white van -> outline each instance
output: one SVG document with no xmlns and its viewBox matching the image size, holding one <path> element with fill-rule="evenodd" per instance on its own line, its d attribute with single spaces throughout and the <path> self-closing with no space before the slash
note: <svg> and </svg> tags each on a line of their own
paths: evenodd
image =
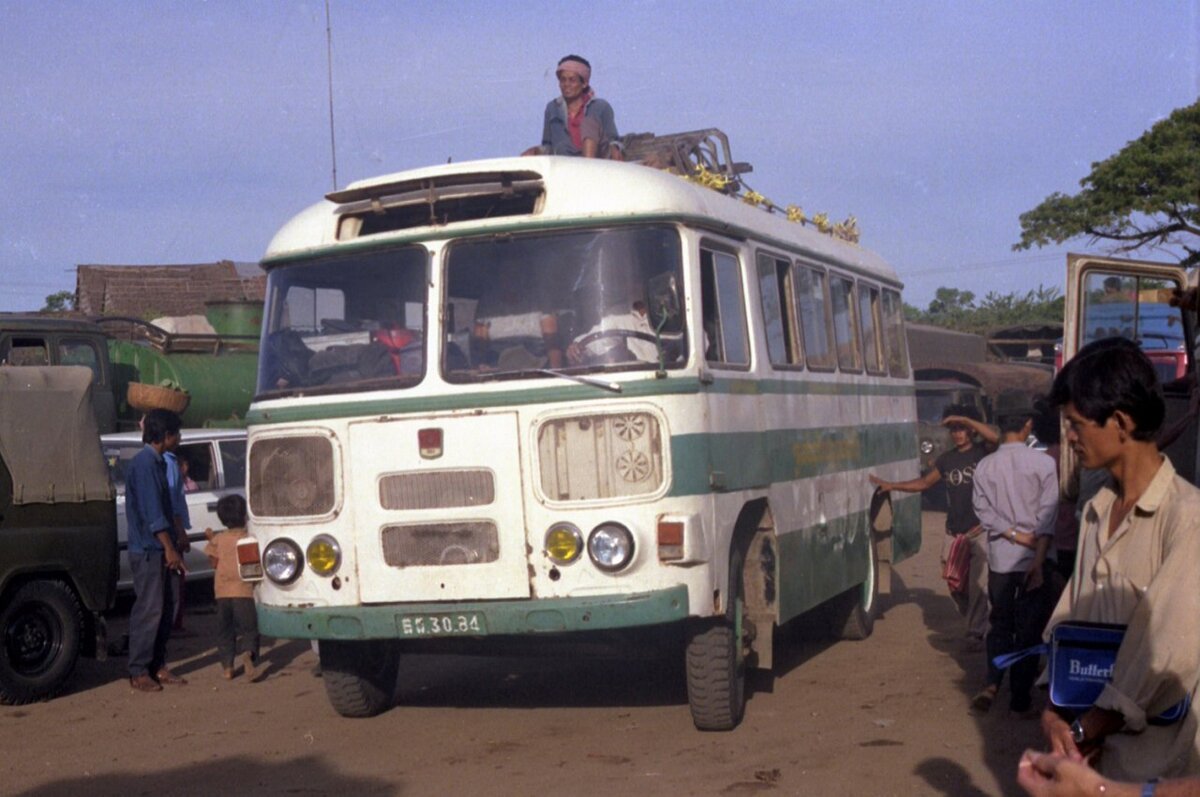
<svg viewBox="0 0 1200 797">
<path fill-rule="evenodd" d="M 245 495 L 246 430 L 202 429 L 181 429 L 181 442 L 177 454 L 188 462 L 190 478 L 196 483 L 196 489 L 186 493 L 191 523 L 189 536 L 192 548 L 184 557 L 188 580 L 212 578 L 213 571 L 203 551 L 205 544 L 204 530 L 209 527 L 216 529 L 223 528 L 216 514 L 216 505 L 220 498 L 231 493 Z M 119 590 L 130 591 L 133 586 L 128 560 L 127 523 L 124 505 L 124 472 L 126 464 L 144 447 L 140 431 L 101 435 L 102 449 L 117 491 L 117 512 L 120 559 Z"/>
</svg>

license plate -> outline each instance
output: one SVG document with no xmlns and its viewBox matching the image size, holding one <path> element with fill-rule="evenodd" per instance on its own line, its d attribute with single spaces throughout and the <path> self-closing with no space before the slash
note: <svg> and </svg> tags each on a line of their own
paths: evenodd
<svg viewBox="0 0 1200 797">
<path fill-rule="evenodd" d="M 410 615 L 399 618 L 401 637 L 425 637 L 475 635 L 487 634 L 483 614 L 476 612 Z"/>
</svg>

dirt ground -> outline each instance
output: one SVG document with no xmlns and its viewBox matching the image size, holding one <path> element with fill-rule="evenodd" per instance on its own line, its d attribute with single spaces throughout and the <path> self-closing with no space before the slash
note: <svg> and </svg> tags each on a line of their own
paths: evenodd
<svg viewBox="0 0 1200 797">
<path fill-rule="evenodd" d="M 967 701 L 983 679 L 984 655 L 964 650 L 959 619 L 940 581 L 937 561 L 943 515 L 925 513 L 923 551 L 898 567 L 872 638 L 862 642 L 821 642 L 804 620 L 780 631 L 775 672 L 754 678 L 744 723 L 731 733 L 699 733 L 691 724 L 677 660 L 562 654 L 532 658 L 407 657 L 402 666 L 397 706 L 379 717 L 363 720 L 342 719 L 329 708 L 308 642 L 277 640 L 264 653 L 270 671 L 263 682 L 223 681 L 211 637 L 216 622 L 211 606 L 193 600 L 187 620 L 190 635 L 171 641 L 172 666 L 191 683 L 156 694 L 132 693 L 124 676 L 124 658 L 82 661 L 66 693 L 51 702 L 0 709 L 0 793 L 7 795 L 318 794 L 443 795 L 447 794 L 700 795 L 767 793 L 806 795 L 1015 795 L 1014 774 L 1021 749 L 1039 743 L 1038 723 L 1009 715 L 1004 692 L 990 714 L 977 718 L 967 712 Z M 118 614 L 110 620 L 113 635 L 122 633 L 126 618 Z"/>
</svg>

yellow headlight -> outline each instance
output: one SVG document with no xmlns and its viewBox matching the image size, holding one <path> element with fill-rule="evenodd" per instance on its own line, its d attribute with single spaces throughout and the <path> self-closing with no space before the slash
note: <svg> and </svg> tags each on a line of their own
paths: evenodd
<svg viewBox="0 0 1200 797">
<path fill-rule="evenodd" d="M 315 574 L 325 576 L 331 575 L 340 567 L 341 554 L 340 547 L 334 539 L 327 535 L 319 535 L 310 542 L 306 551 L 306 557 L 309 567 Z"/>
<path fill-rule="evenodd" d="M 578 558 L 582 550 L 582 535 L 576 527 L 568 523 L 562 523 L 552 526 L 547 532 L 545 538 L 545 550 L 550 559 L 559 564 L 568 564 Z"/>
</svg>

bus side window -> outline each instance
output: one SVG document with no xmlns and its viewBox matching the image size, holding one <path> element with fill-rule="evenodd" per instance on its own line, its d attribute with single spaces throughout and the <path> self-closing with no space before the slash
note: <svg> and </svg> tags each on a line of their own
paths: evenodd
<svg viewBox="0 0 1200 797">
<path fill-rule="evenodd" d="M 746 366 L 750 363 L 738 259 L 727 253 L 701 249 L 701 279 L 703 330 L 705 337 L 705 359 L 711 363 Z"/>
<path fill-rule="evenodd" d="M 794 292 L 803 334 L 803 347 L 806 354 L 808 368 L 820 370 L 832 370 L 836 364 L 832 341 L 832 321 L 829 311 L 829 304 L 825 289 L 826 281 L 824 272 L 805 266 L 796 266 Z"/>
<path fill-rule="evenodd" d="M 791 299 L 792 268 L 789 261 L 773 257 L 764 253 L 759 253 L 757 261 L 760 295 L 769 359 L 772 365 L 789 366 L 802 366 L 795 307 Z"/>
<path fill-rule="evenodd" d="M 865 284 L 860 281 L 858 287 L 859 316 L 861 323 L 863 344 L 866 368 L 869 373 L 884 373 L 883 350 L 881 343 L 882 332 L 880 320 L 881 313 L 879 288 Z"/>
<path fill-rule="evenodd" d="M 859 323 L 853 298 L 854 286 L 851 279 L 833 274 L 830 278 L 830 303 L 833 311 L 834 333 L 839 369 L 847 371 L 858 371 L 862 369 Z"/>
<path fill-rule="evenodd" d="M 901 297 L 896 291 L 883 289 L 883 323 L 887 353 L 888 372 L 894 377 L 904 378 L 908 376 L 909 370 Z"/>
</svg>

